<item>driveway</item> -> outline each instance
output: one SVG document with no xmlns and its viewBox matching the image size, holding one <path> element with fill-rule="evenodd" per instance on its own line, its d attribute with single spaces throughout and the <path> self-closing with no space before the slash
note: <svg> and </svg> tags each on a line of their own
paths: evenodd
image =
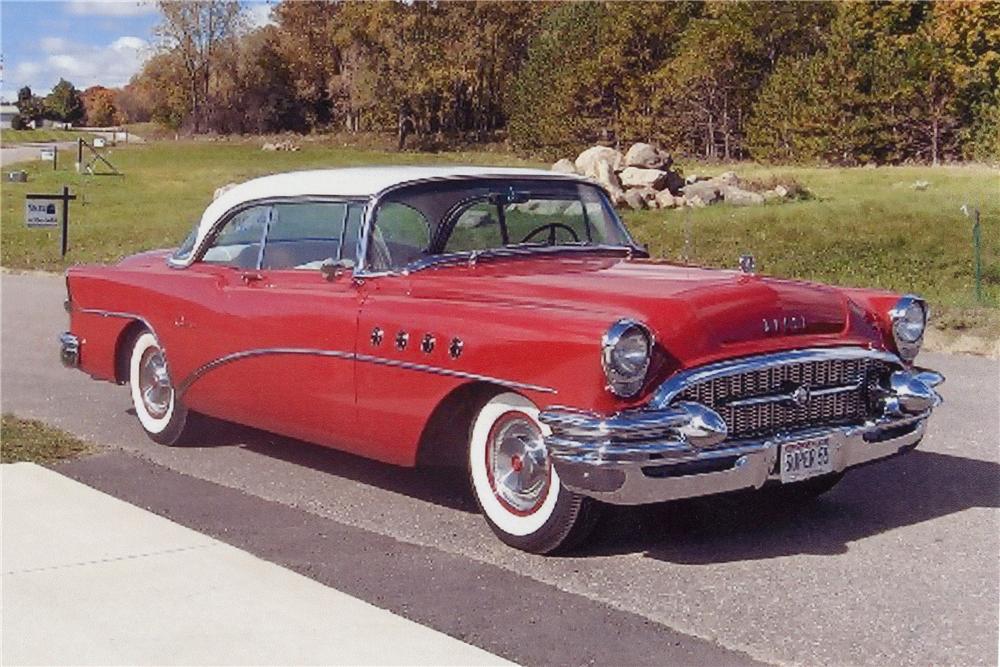
<svg viewBox="0 0 1000 667">
<path fill-rule="evenodd" d="M 569 662 L 595 656 L 609 662 L 730 664 L 755 660 L 775 664 L 828 665 L 996 664 L 1000 535 L 1000 362 L 978 358 L 924 353 L 919 362 L 946 374 L 942 405 L 917 452 L 854 471 L 820 502 L 795 510 L 730 498 L 614 510 L 603 522 L 591 547 L 570 557 L 544 558 L 513 551 L 498 543 L 479 516 L 461 478 L 447 472 L 406 470 L 237 427 L 223 427 L 199 447 L 162 448 L 145 438 L 131 413 L 127 389 L 93 381 L 58 365 L 55 336 L 66 327 L 61 276 L 3 274 L 2 279 L 2 410 L 43 420 L 118 451 L 69 465 L 77 476 L 165 514 L 176 512 L 225 532 L 221 496 L 231 492 L 259 506 L 260 526 L 245 527 L 246 541 L 278 549 L 292 524 L 322 521 L 357 533 L 355 575 L 370 596 L 410 619 L 447 602 L 453 612 L 430 613 L 424 621 L 454 636 L 456 616 L 483 617 L 478 637 L 460 638 L 519 662 L 546 662 L 535 653 L 504 650 L 495 640 L 511 624 L 509 609 L 522 609 L 525 600 L 540 600 L 540 607 L 523 618 L 524 635 L 558 647 Z M 304 547 L 282 556 L 316 578 L 338 553 Z M 473 572 L 492 572 L 467 577 L 465 596 L 438 595 L 447 572 Z M 659 641 L 685 646 L 692 652 L 669 654 Z M 419 554 L 396 560 L 387 554 Z"/>
</svg>

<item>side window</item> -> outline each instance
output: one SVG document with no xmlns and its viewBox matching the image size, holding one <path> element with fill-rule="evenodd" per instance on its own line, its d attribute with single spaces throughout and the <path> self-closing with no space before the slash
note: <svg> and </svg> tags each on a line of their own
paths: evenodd
<svg viewBox="0 0 1000 667">
<path fill-rule="evenodd" d="M 381 270 L 401 268 L 425 255 L 430 242 L 430 226 L 424 215 L 414 207 L 398 202 L 387 202 L 379 207 L 369 245 L 368 258 L 370 266 L 375 270 Z"/>
<path fill-rule="evenodd" d="M 444 248 L 445 253 L 462 252 L 499 247 L 503 246 L 502 235 L 498 215 L 497 205 L 483 201 L 474 204 L 465 209 L 458 217 Z"/>
<path fill-rule="evenodd" d="M 347 203 L 334 203 L 307 202 L 275 204 L 266 240 L 261 267 L 267 269 L 316 269 L 327 259 L 335 260 L 340 257 L 341 240 L 349 207 Z"/>
<path fill-rule="evenodd" d="M 217 234 L 202 258 L 202 262 L 227 265 L 242 269 L 253 269 L 257 268 L 261 247 L 271 210 L 271 206 L 255 206 L 242 211 L 229 220 Z"/>
</svg>

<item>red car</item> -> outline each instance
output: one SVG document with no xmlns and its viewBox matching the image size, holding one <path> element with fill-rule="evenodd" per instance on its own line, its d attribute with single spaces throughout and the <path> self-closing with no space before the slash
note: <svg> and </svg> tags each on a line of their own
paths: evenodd
<svg viewBox="0 0 1000 667">
<path fill-rule="evenodd" d="M 149 437 L 167 445 L 189 439 L 204 414 L 404 466 L 441 463 L 464 466 L 486 521 L 505 543 L 540 554 L 568 548 L 586 536 L 602 503 L 641 504 L 765 486 L 798 500 L 827 491 L 853 466 L 908 451 L 921 440 L 942 376 L 913 366 L 925 329 L 928 309 L 918 297 L 776 279 L 755 274 L 751 257 L 742 258 L 740 271 L 710 270 L 652 260 L 630 237 L 600 187 L 579 177 L 534 170 L 461 167 L 318 170 L 262 177 L 232 188 L 213 201 L 180 249 L 139 254 L 112 266 L 80 266 L 66 272 L 71 330 L 61 336 L 61 359 L 98 379 L 130 384 L 135 411 Z"/>
</svg>

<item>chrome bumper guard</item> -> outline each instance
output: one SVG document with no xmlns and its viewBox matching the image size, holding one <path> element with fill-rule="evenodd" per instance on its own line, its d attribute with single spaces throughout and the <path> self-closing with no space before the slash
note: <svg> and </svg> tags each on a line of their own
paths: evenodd
<svg viewBox="0 0 1000 667">
<path fill-rule="evenodd" d="M 60 358 L 63 365 L 69 368 L 75 368 L 79 366 L 80 348 L 80 342 L 78 337 L 69 332 L 64 332 L 59 336 L 60 350 Z"/>
<path fill-rule="evenodd" d="M 545 409 L 538 418 L 551 431 L 544 437 L 548 452 L 562 484 L 571 490 L 612 504 L 635 505 L 762 487 L 766 482 L 779 480 L 778 459 L 782 444 L 827 437 L 834 473 L 914 448 L 923 436 L 927 416 L 943 401 L 933 388 L 945 379 L 932 371 L 918 369 L 893 372 L 889 379 L 889 387 L 878 389 L 883 414 L 863 424 L 813 427 L 781 433 L 754 440 L 727 441 L 726 424 L 716 411 L 698 403 L 683 402 L 660 408 L 636 409 L 608 416 L 559 407 Z"/>
</svg>

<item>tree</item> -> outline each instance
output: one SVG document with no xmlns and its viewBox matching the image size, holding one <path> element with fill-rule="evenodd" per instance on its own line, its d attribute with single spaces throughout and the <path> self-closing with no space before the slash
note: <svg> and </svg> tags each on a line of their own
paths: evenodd
<svg viewBox="0 0 1000 667">
<path fill-rule="evenodd" d="M 19 89 L 16 106 L 18 107 L 21 122 L 26 125 L 31 122 L 36 122 L 42 119 L 45 114 L 45 107 L 43 99 L 33 94 L 30 87 L 25 86 Z"/>
<path fill-rule="evenodd" d="M 167 48 L 176 52 L 183 67 L 194 132 L 200 132 L 204 124 L 204 117 L 210 101 L 212 78 L 215 62 L 223 45 L 234 39 L 243 25 L 240 4 L 234 0 L 161 0 L 158 4 L 163 19 L 157 29 Z"/>
<path fill-rule="evenodd" d="M 90 126 L 106 127 L 114 124 L 119 121 L 119 114 L 116 104 L 116 96 L 114 91 L 102 86 L 93 86 L 83 92 L 81 96 L 85 111 L 86 124 Z"/>
<path fill-rule="evenodd" d="M 84 108 L 79 91 L 68 81 L 61 78 L 53 88 L 51 92 L 45 99 L 44 104 L 47 115 L 57 120 L 72 123 L 79 121 L 84 116 Z"/>
</svg>

